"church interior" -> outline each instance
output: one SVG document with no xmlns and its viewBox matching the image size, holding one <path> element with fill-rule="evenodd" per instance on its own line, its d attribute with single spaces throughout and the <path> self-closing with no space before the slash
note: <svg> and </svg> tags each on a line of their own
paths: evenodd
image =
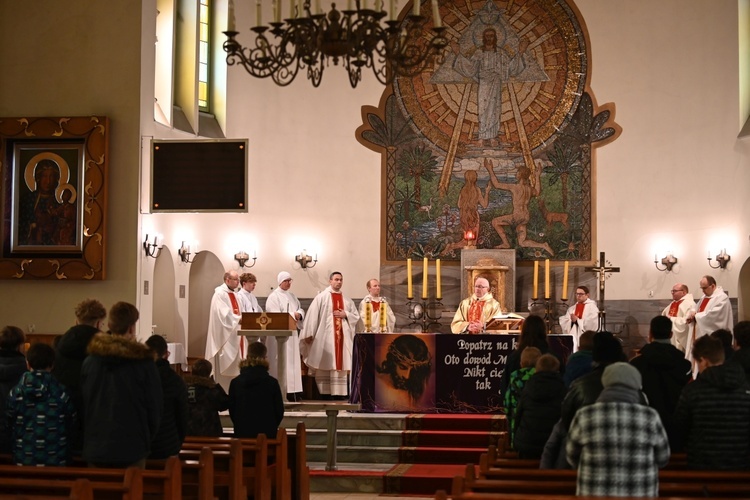
<svg viewBox="0 0 750 500">
<path fill-rule="evenodd" d="M 4 325 L 17 325 L 27 333 L 62 334 L 74 322 L 73 307 L 85 298 L 96 298 L 108 307 L 119 300 L 135 304 L 139 311 L 138 340 L 157 333 L 184 347 L 187 358 L 203 357 L 211 296 L 226 270 L 253 273 L 257 278 L 256 296 L 262 306 L 282 270 L 290 273 L 303 308 L 328 285 L 330 272 L 342 272 L 344 294 L 358 303 L 367 294 L 366 283 L 376 277 L 397 317 L 396 331 L 448 333 L 455 308 L 468 294 L 466 252 L 494 252 L 510 234 L 500 260 L 514 281 L 500 284 L 509 313 L 551 312 L 550 331 L 559 333 L 556 317 L 567 308 L 577 285 L 589 286 L 593 300 L 605 299 L 607 326 L 631 352 L 646 342 L 649 321 L 669 303 L 671 286 L 683 282 L 697 298 L 701 277 L 711 274 L 731 298 L 736 322 L 750 318 L 750 0 L 564 0 L 577 22 L 585 63 L 575 100 L 590 97 L 593 114 L 608 113 L 602 124 L 613 131 L 604 141 L 591 142 L 587 176 L 572 177 L 570 190 L 587 193 L 583 235 L 566 236 L 574 219 L 534 202 L 526 245 L 519 245 L 524 220 L 481 219 L 482 241 L 416 242 L 417 233 L 441 232 L 440 215 L 456 214 L 452 223 L 460 235 L 458 189 L 472 180 L 498 200 L 500 191 L 522 180 L 504 176 L 503 138 L 520 132 L 506 129 L 499 142 L 450 144 L 462 161 L 451 165 L 442 152 L 433 177 L 423 175 L 425 194 L 405 200 L 396 190 L 417 185 L 392 180 L 387 148 L 372 143 L 373 115 L 385 116 L 388 96 L 398 95 L 401 118 L 417 117 L 417 106 L 435 96 L 403 84 L 384 86 L 367 72 L 353 89 L 342 66 L 326 66 L 320 86 L 314 87 L 303 72 L 287 86 L 251 76 L 240 66 L 226 66 L 222 32 L 232 22 L 248 44 L 259 14 L 268 23 L 276 1 L 212 0 L 208 57 L 211 80 L 208 111 L 201 110 L 198 59 L 199 1 L 173 0 L 47 2 L 0 0 L 0 140 L 7 124 L 42 117 L 106 117 L 108 130 L 100 266 L 94 278 L 51 272 L 39 277 L 23 271 L 34 259 L 52 262 L 61 255 L 32 249 L 21 257 L 11 252 L 11 233 L 13 151 L 0 157 L 5 211 L 0 272 L 0 316 Z M 237 210 L 160 210 L 154 206 L 154 144 L 219 139 L 245 141 L 245 206 Z M 196 188 L 191 173 L 177 170 L 171 188 Z M 465 179 L 440 194 L 438 185 L 441 163 L 450 179 Z M 431 322 L 413 316 L 413 299 L 438 318 Z M 421 226 L 409 228 L 402 215 L 408 209 Z M 427 130 L 428 104 L 414 126 Z M 412 2 L 391 1 L 398 11 L 411 8 Z M 446 37 L 458 41 L 461 33 L 448 26 Z M 494 0 L 495 7 L 506 8 L 514 0 Z M 473 139 L 475 129 L 452 129 Z M 548 174 L 544 186 L 560 189 Z M 518 36 L 530 36 L 534 22 Z M 534 158 L 522 158 L 533 172 Z M 532 88 L 542 77 L 525 80 Z M 436 135 L 443 119 L 435 116 Z M 243 266 L 235 255 L 247 253 Z M 436 138 L 429 147 L 445 147 Z M 441 12 L 452 2 L 440 0 Z"/>
</svg>

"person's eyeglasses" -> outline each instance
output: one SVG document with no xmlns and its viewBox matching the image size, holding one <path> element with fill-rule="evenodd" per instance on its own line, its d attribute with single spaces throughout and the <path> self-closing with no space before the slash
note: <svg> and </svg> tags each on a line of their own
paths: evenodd
<svg viewBox="0 0 750 500">
<path fill-rule="evenodd" d="M 475 285 L 475 288 L 484 289 L 485 289 L 490 287 L 479 285 Z"/>
<path fill-rule="evenodd" d="M 707 286 L 703 286 L 699 287 L 702 289 L 700 290 L 704 290 L 713 286 L 715 285 L 708 285 Z"/>
</svg>

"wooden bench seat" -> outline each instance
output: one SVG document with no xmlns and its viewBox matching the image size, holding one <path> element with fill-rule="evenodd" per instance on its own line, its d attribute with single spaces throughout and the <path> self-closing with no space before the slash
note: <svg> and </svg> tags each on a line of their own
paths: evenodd
<svg viewBox="0 0 750 500">
<path fill-rule="evenodd" d="M 0 483 L 0 498 L 4 500 L 46 500 L 61 499 L 94 500 L 94 495 L 91 483 L 88 479 L 66 480 L 55 480 L 51 479 L 47 480 L 20 478 L 4 478 Z"/>
<path fill-rule="evenodd" d="M 95 498 L 102 499 L 139 500 L 143 498 L 143 478 L 142 471 L 136 468 L 118 469 L 59 467 L 43 467 L 8 465 L 0 466 L 0 484 L 5 492 L 6 486 L 11 484 L 15 481 L 25 481 L 40 484 L 52 484 L 49 482 L 56 482 L 62 486 L 71 487 L 76 480 L 83 479 L 87 480 Z"/>
</svg>

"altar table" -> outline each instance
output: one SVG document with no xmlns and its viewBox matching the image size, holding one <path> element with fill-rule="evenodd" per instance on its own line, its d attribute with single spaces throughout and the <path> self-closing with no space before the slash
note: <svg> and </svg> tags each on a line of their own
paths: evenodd
<svg viewBox="0 0 750 500">
<path fill-rule="evenodd" d="M 480 413 L 494 413 L 500 411 L 503 406 L 499 388 L 507 357 L 516 347 L 519 334 L 479 334 L 385 333 L 381 334 L 361 333 L 354 337 L 350 402 L 361 404 L 361 412 Z M 571 335 L 549 335 L 550 349 L 565 361 L 572 352 L 573 344 Z"/>
</svg>

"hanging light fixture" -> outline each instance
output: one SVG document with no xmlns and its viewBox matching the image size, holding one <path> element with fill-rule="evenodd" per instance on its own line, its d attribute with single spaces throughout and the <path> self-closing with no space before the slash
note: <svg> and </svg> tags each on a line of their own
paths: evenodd
<svg viewBox="0 0 750 500">
<path fill-rule="evenodd" d="M 250 46 L 243 46 L 235 39 L 239 32 L 235 31 L 231 17 L 228 31 L 223 32 L 229 39 L 223 44 L 229 66 L 239 64 L 251 75 L 258 78 L 270 78 L 279 86 L 289 85 L 302 69 L 315 88 L 320 85 L 324 69 L 328 66 L 341 64 L 347 71 L 351 86 L 355 87 L 361 79 L 363 70 L 371 69 L 380 83 L 389 84 L 397 77 L 413 77 L 436 62 L 443 63 L 444 49 L 448 44 L 440 18 L 437 0 L 432 0 L 433 26 L 429 32 L 425 28 L 427 18 L 420 14 L 420 0 L 413 0 L 413 10 L 401 20 L 395 20 L 395 2 L 391 1 L 390 20 L 382 21 L 388 14 L 384 8 L 384 0 L 375 0 L 375 9 L 368 9 L 366 0 L 363 8 L 358 0 L 354 9 L 351 0 L 346 10 L 338 11 L 334 2 L 329 13 L 323 13 L 318 3 L 316 15 L 310 12 L 310 0 L 305 0 L 291 9 L 290 18 L 281 21 L 281 0 L 274 0 L 274 19 L 268 27 L 261 24 L 260 2 L 257 6 L 258 25 L 250 29 L 255 33 L 255 41 Z"/>
</svg>

